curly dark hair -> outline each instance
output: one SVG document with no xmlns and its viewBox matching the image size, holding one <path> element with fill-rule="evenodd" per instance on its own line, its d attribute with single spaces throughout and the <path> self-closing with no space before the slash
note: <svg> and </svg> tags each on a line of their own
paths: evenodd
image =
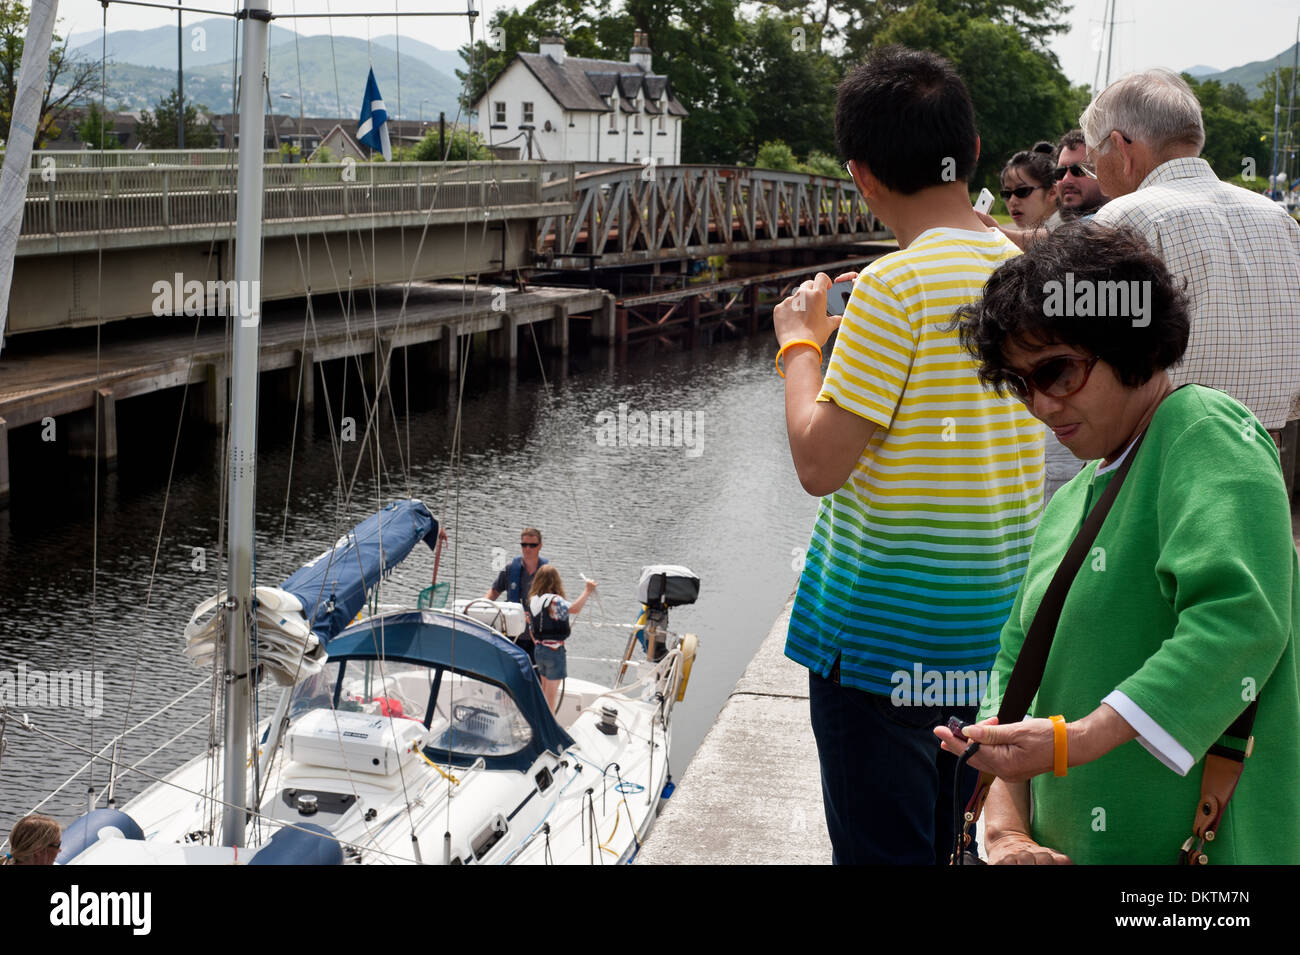
<svg viewBox="0 0 1300 955">
<path fill-rule="evenodd" d="M 1190 332 L 1189 304 L 1183 290 L 1186 280 L 1175 280 L 1138 231 L 1127 228 L 1112 228 L 1085 221 L 1066 224 L 996 270 L 988 280 L 982 298 L 959 309 L 953 319 L 962 344 L 979 363 L 978 377 L 1001 395 L 1008 394 L 1005 350 L 1009 344 L 1026 349 L 1052 344 L 1075 346 L 1107 362 L 1123 385 L 1138 388 L 1158 372 L 1179 362 L 1186 349 Z M 1117 287 L 1101 283 L 1134 283 L 1146 283 L 1145 325 L 1135 321 L 1131 310 L 1121 309 L 1122 314 L 1080 316 L 1060 307 L 1062 289 L 1092 290 L 1098 303 L 1103 292 Z"/>
<path fill-rule="evenodd" d="M 1010 171 L 1018 167 L 1023 167 L 1025 175 L 1042 189 L 1054 185 L 1054 172 L 1056 147 L 1047 141 L 1040 141 L 1028 150 L 1022 150 L 1016 153 L 1009 159 L 999 175 L 999 181 Z"/>
<path fill-rule="evenodd" d="M 1056 145 L 1053 158 L 1054 162 L 1059 162 L 1059 158 L 1062 151 L 1067 148 L 1073 149 L 1082 146 L 1086 146 L 1086 141 L 1085 136 L 1081 129 L 1076 128 L 1069 131 L 1063 135 Z"/>
<path fill-rule="evenodd" d="M 953 181 L 968 182 L 976 169 L 977 133 L 972 103 L 966 86 L 951 64 L 938 54 L 895 46 L 882 46 L 873 50 L 866 61 L 849 70 L 837 89 L 835 132 L 837 147 L 843 157 L 865 165 L 887 189 L 909 196 L 923 189 Z"/>
</svg>

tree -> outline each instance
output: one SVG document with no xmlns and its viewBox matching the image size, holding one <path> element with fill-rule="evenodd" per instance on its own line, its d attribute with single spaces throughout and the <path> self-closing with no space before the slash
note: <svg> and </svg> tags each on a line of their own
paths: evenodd
<svg viewBox="0 0 1300 955">
<path fill-rule="evenodd" d="M 849 178 L 845 169 L 835 157 L 819 151 L 812 151 L 805 162 L 799 162 L 790 147 L 780 140 L 765 142 L 759 147 L 754 164 L 755 168 L 797 172 L 843 179 Z"/>
<path fill-rule="evenodd" d="M 861 60 L 873 45 L 882 42 L 879 35 L 900 15 L 910 14 L 916 6 L 926 5 L 933 14 L 973 21 L 984 21 L 1007 27 L 1023 39 L 1027 46 L 1045 56 L 1053 67 L 1059 69 L 1059 62 L 1047 45 L 1052 37 L 1069 29 L 1067 16 L 1071 8 L 1067 0 L 888 0 L 867 4 L 854 0 L 839 0 L 839 6 L 846 17 L 846 24 L 841 32 L 845 40 L 845 63 Z M 819 0 L 812 0 L 804 6 L 821 6 Z M 833 0 L 825 0 L 828 10 Z"/>
<path fill-rule="evenodd" d="M 892 18 L 877 36 L 878 43 L 900 43 L 911 48 L 930 50 L 948 58 L 965 82 L 971 95 L 981 146 L 977 170 L 969 185 L 996 187 L 996 175 L 1010 155 L 1040 139 L 1054 141 L 1075 125 L 1089 98 L 1084 87 L 1072 88 L 1051 57 L 1036 48 L 1013 25 L 972 17 L 960 10 L 945 14 L 944 8 L 966 6 L 938 0 L 920 0 Z"/>
<path fill-rule="evenodd" d="M 78 137 L 92 149 L 121 149 L 121 143 L 118 138 L 108 126 L 98 104 L 92 103 L 89 108 L 85 117 L 77 126 Z"/>
<path fill-rule="evenodd" d="M 174 89 L 160 101 L 153 112 L 144 111 L 137 128 L 137 136 L 144 147 L 152 149 L 177 149 L 177 117 L 180 106 L 178 92 Z M 214 148 L 217 144 L 216 135 L 209 123 L 199 121 L 198 107 L 187 99 L 184 104 L 184 137 L 187 148 Z"/>
<path fill-rule="evenodd" d="M 1296 81 L 1291 67 L 1283 67 L 1268 74 L 1258 85 L 1262 96 L 1251 104 L 1265 131 L 1267 158 L 1260 168 L 1265 178 L 1269 175 L 1272 166 L 1275 84 L 1280 84 L 1280 111 L 1278 115 L 1278 171 L 1285 173 L 1293 180 L 1300 177 L 1300 171 L 1297 167 L 1297 148 L 1300 144 L 1300 109 L 1290 111 L 1292 83 Z M 1300 104 L 1300 96 L 1296 96 L 1298 106 Z"/>
<path fill-rule="evenodd" d="M 69 53 L 66 40 L 56 34 L 52 38 L 46 79 L 34 141 L 35 148 L 40 148 L 61 133 L 58 123 L 68 107 L 84 99 L 97 85 L 99 66 L 83 58 L 76 58 Z M 0 0 L 0 130 L 7 142 L 17 88 L 17 83 L 29 20 L 29 10 L 18 0 Z"/>
<path fill-rule="evenodd" d="M 492 158 L 491 151 L 478 135 L 462 127 L 447 129 L 445 146 L 447 160 L 454 161 L 487 160 Z M 419 161 L 442 161 L 444 157 L 440 150 L 439 136 L 436 129 L 430 131 L 414 146 L 412 158 Z"/>
<path fill-rule="evenodd" d="M 539 39 L 550 34 L 565 37 L 567 55 L 599 58 L 607 55 L 597 38 L 598 26 L 609 13 L 609 0 L 538 0 L 521 12 L 511 9 L 497 8 L 488 26 L 486 38 L 462 47 L 459 51 L 467 70 L 457 70 L 456 75 L 463 85 L 461 104 L 467 114 L 519 52 L 536 52 Z"/>
<path fill-rule="evenodd" d="M 835 149 L 833 113 L 838 72 L 835 62 L 822 49 L 816 26 L 808 26 L 796 18 L 780 19 L 764 15 L 740 26 L 742 41 L 737 52 L 737 66 L 743 79 L 740 84 L 752 119 L 746 140 L 740 144 L 739 159 L 752 162 L 760 143 L 778 139 L 787 142 L 795 153 L 806 154 L 815 150 L 834 153 Z"/>
<path fill-rule="evenodd" d="M 784 171 L 798 171 L 799 166 L 793 151 L 784 141 L 776 140 L 763 143 L 758 149 L 755 164 L 756 168 Z"/>
<path fill-rule="evenodd" d="M 1219 81 L 1211 79 L 1200 81 L 1185 72 L 1182 76 L 1195 94 L 1201 107 L 1205 141 L 1201 155 L 1211 166 L 1217 176 L 1226 179 L 1245 174 L 1263 181 L 1268 177 L 1271 156 L 1271 127 L 1267 136 L 1260 118 L 1252 111 L 1244 89 L 1236 83 L 1225 88 Z"/>
</svg>

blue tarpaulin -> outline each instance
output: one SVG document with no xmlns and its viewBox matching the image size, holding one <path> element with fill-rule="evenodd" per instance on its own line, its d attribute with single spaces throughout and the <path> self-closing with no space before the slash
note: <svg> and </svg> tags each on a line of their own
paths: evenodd
<svg viewBox="0 0 1300 955">
<path fill-rule="evenodd" d="M 438 524 L 423 503 L 417 500 L 395 501 L 356 526 L 333 546 L 306 564 L 283 582 L 281 588 L 298 598 L 315 633 L 324 644 L 348 626 L 365 604 L 368 592 L 410 553 L 421 539 L 432 549 L 437 546 Z"/>
</svg>

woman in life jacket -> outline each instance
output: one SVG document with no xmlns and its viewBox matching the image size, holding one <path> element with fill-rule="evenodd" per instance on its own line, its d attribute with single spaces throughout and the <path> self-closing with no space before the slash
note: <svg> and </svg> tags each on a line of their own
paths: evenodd
<svg viewBox="0 0 1300 955">
<path fill-rule="evenodd" d="M 559 573 L 551 564 L 539 567 L 532 581 L 526 608 L 535 645 L 535 663 L 545 697 L 553 712 L 557 706 L 560 683 L 567 675 L 565 641 L 570 633 L 570 617 L 579 614 L 597 585 L 594 581 L 586 580 L 581 595 L 570 604 L 567 599 Z"/>
</svg>

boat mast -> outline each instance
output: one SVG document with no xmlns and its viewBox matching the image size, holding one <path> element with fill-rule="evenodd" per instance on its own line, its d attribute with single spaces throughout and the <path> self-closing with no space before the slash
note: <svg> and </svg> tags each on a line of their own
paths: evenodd
<svg viewBox="0 0 1300 955">
<path fill-rule="evenodd" d="M 249 726 L 255 685 L 250 652 L 254 610 L 252 602 L 256 444 L 260 318 L 261 231 L 263 204 L 264 79 L 270 12 L 255 5 L 259 0 L 244 0 L 240 89 L 235 261 L 236 301 L 231 381 L 230 445 L 228 464 L 228 588 L 224 690 L 223 808 L 221 844 L 241 847 L 245 839 Z"/>
</svg>

